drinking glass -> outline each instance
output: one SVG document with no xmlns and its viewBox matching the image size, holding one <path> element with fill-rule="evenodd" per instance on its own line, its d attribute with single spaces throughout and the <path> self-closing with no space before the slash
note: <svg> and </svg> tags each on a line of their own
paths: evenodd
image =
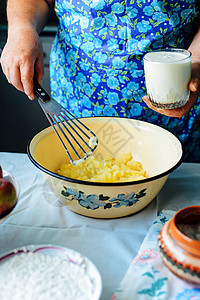
<svg viewBox="0 0 200 300">
<path fill-rule="evenodd" d="M 171 109 L 183 106 L 187 101 L 190 95 L 190 92 L 188 86 L 191 76 L 191 52 L 184 49 L 171 48 L 169 49 L 165 49 L 148 52 L 144 57 L 144 68 L 147 93 L 150 101 L 155 107 L 167 109 Z"/>
</svg>

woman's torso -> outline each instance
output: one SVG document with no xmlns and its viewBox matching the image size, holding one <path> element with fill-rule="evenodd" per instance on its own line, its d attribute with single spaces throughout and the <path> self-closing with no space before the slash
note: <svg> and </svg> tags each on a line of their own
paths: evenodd
<svg viewBox="0 0 200 300">
<path fill-rule="evenodd" d="M 59 20 L 58 32 L 52 48 L 50 66 L 52 96 L 78 117 L 102 115 L 135 118 L 150 122 L 167 128 L 182 140 L 187 146 L 190 154 L 186 160 L 194 160 L 196 148 L 194 147 L 198 142 L 200 136 L 198 120 L 199 109 L 192 109 L 190 113 L 181 119 L 170 118 L 157 113 L 146 107 L 142 99 L 146 92 L 143 65 L 143 57 L 146 52 L 156 49 L 170 47 L 187 48 L 191 42 L 193 35 L 193 25 L 196 17 L 195 6 L 195 1 L 186 0 L 172 1 L 155 1 L 150 0 L 138 1 L 133 0 L 120 2 L 115 0 L 72 1 L 62 1 L 56 0 L 56 10 Z M 198 153 L 200 162 L 200 150 Z"/>
</svg>

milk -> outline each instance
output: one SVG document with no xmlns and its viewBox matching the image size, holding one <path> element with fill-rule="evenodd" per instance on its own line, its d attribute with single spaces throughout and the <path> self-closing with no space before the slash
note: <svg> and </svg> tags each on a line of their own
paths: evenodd
<svg viewBox="0 0 200 300">
<path fill-rule="evenodd" d="M 190 80 L 191 76 L 191 54 L 189 51 L 180 49 L 165 49 L 165 50 L 149 52 L 144 57 L 144 66 L 146 85 L 147 89 L 147 93 L 152 104 L 158 107 L 163 108 L 174 108 L 179 107 L 185 104 L 189 97 L 190 93 L 188 88 L 188 84 Z"/>
</svg>

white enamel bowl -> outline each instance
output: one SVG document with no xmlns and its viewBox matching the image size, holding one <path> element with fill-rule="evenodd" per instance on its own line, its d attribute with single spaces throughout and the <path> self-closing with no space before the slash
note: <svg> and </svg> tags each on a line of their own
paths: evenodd
<svg viewBox="0 0 200 300">
<path fill-rule="evenodd" d="M 127 152 L 132 151 L 135 160 L 140 161 L 147 172 L 149 178 L 143 180 L 121 183 L 101 183 L 81 181 L 61 176 L 56 173 L 62 163 L 69 162 L 65 151 L 51 126 L 47 128 L 37 134 L 28 144 L 28 155 L 33 164 L 41 171 L 52 190 L 57 196 L 60 202 L 71 210 L 81 215 L 98 218 L 115 218 L 129 215 L 138 212 L 150 203 L 157 195 L 165 183 L 170 173 L 182 163 L 183 151 L 181 142 L 170 132 L 158 126 L 145 122 L 132 119 L 112 117 L 92 117 L 90 118 L 83 118 L 80 120 L 84 123 L 96 133 L 99 143 L 94 155 L 104 157 L 109 154 L 113 156 L 117 157 Z"/>
</svg>

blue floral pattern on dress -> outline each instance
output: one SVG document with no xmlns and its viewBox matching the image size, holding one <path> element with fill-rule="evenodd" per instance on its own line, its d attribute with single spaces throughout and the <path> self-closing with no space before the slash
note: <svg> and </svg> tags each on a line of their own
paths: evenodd
<svg viewBox="0 0 200 300">
<path fill-rule="evenodd" d="M 129 0 L 78 0 L 57 0 L 55 9 L 59 20 L 58 31 L 51 51 L 50 64 L 51 90 L 54 98 L 78 117 L 99 116 L 115 116 L 133 118 L 143 120 L 166 128 L 177 136 L 185 146 L 185 161 L 200 161 L 200 134 L 199 101 L 188 114 L 180 119 L 167 117 L 153 111 L 147 107 L 142 98 L 146 93 L 143 65 L 143 57 L 146 52 L 162 48 L 170 47 L 187 48 L 191 42 L 192 38 L 193 24 L 196 17 L 195 0 L 178 0 L 173 2 L 169 0 L 160 1 L 156 0 L 141 1 Z"/>
</svg>

